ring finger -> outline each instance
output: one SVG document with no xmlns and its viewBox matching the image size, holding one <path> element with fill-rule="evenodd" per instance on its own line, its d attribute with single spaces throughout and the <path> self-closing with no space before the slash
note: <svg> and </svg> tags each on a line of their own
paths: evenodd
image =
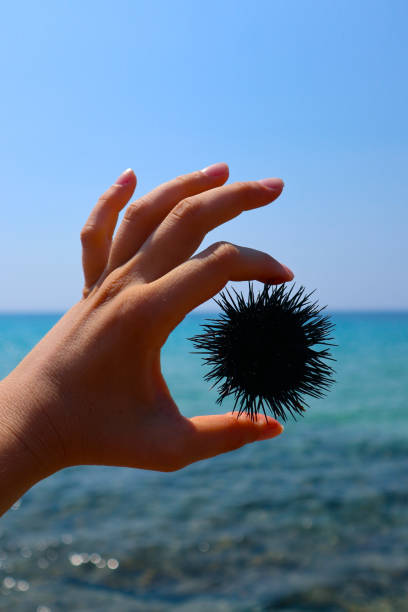
<svg viewBox="0 0 408 612">
<path fill-rule="evenodd" d="M 156 188 L 148 194 L 128 206 L 112 245 L 107 269 L 107 273 L 131 259 L 149 236 L 157 227 L 171 210 L 182 200 L 224 184 L 228 177 L 229 171 L 227 164 L 223 163 L 218 163 L 202 170 L 178 177 Z"/>
</svg>

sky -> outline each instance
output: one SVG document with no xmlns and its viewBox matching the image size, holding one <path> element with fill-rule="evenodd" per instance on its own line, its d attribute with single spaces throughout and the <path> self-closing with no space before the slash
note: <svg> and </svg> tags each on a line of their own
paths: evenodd
<svg viewBox="0 0 408 612">
<path fill-rule="evenodd" d="M 230 181 L 279 176 L 285 181 L 284 194 L 271 206 L 244 214 L 208 234 L 201 249 L 220 239 L 266 251 L 293 269 L 297 283 L 318 291 L 315 296 L 332 310 L 408 309 L 407 265 L 408 261 L 408 119 L 407 38 L 408 2 L 395 0 L 217 0 L 49 1 L 0 4 L 0 76 L 1 274 L 0 311 L 65 311 L 81 297 L 82 279 L 79 232 L 96 200 L 124 169 L 132 167 L 139 178 L 135 197 L 172 178 L 222 160 L 230 165 Z"/>
</svg>

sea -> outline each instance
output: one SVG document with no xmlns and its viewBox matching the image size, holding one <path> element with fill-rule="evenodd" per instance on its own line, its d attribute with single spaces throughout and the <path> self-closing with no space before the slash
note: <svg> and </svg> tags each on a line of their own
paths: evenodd
<svg viewBox="0 0 408 612">
<path fill-rule="evenodd" d="M 313 401 L 302 419 L 287 422 L 284 433 L 276 439 L 260 442 L 169 474 L 110 467 L 73 467 L 56 474 L 35 486 L 0 519 L 0 611 L 5 612 L 109 611 L 128 612 L 259 612 L 264 611 L 307 612 L 408 612 L 408 313 L 342 313 L 333 313 L 337 383 L 326 397 Z M 216 391 L 202 378 L 206 371 L 188 338 L 199 332 L 207 314 L 192 314 L 172 333 L 163 351 L 163 367 L 168 385 L 183 414 L 187 416 L 219 412 Z M 58 319 L 58 314 L 0 315 L 0 378 L 9 372 Z M 226 402 L 221 411 L 232 407 Z"/>
</svg>

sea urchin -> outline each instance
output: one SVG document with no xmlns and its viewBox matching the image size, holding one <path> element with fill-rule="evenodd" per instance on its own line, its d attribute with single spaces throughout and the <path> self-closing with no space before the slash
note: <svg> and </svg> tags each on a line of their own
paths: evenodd
<svg viewBox="0 0 408 612">
<path fill-rule="evenodd" d="M 328 316 L 320 314 L 324 308 L 319 308 L 316 302 L 310 302 L 311 293 L 306 294 L 304 286 L 294 291 L 294 285 L 288 290 L 285 285 L 275 286 L 267 285 L 255 296 L 252 283 L 249 283 L 248 298 L 234 289 L 234 296 L 226 289 L 215 301 L 221 308 L 222 312 L 218 319 L 210 319 L 203 326 L 204 333 L 190 338 L 197 352 L 206 355 L 203 360 L 211 369 L 205 376 L 206 381 L 214 381 L 219 390 L 218 404 L 228 396 L 235 396 L 234 411 L 238 410 L 238 416 L 245 412 L 253 421 L 261 410 L 266 415 L 265 406 L 276 417 L 286 421 L 286 410 L 294 418 L 305 410 L 303 395 L 322 397 L 333 382 L 333 369 L 325 362 L 332 359 L 327 347 L 332 346 L 330 334 L 333 328 Z M 326 347 L 317 350 L 314 345 L 322 345 Z"/>
</svg>

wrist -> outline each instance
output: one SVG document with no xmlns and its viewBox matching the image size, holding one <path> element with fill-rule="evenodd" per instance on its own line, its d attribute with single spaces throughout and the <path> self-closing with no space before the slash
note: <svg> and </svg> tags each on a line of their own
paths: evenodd
<svg viewBox="0 0 408 612">
<path fill-rule="evenodd" d="M 12 374 L 0 383 L 0 515 L 4 512 L 22 495 L 36 483 L 64 467 L 63 454 L 56 439 L 56 433 L 47 417 L 47 396 L 44 392 L 44 386 L 40 383 L 33 385 L 29 378 L 18 374 L 18 385 Z"/>
</svg>

